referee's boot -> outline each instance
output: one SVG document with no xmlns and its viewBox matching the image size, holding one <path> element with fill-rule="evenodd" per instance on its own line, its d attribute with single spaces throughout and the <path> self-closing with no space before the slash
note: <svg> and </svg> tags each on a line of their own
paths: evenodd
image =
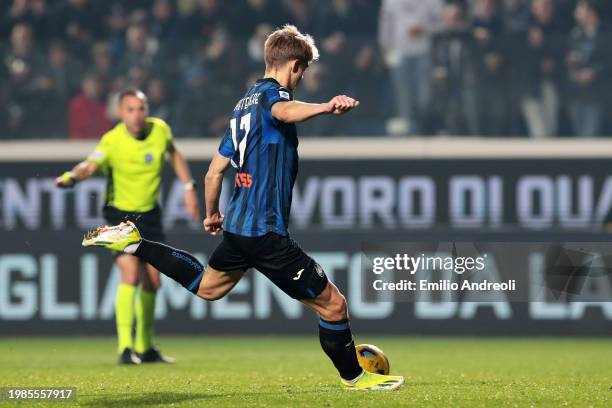
<svg viewBox="0 0 612 408">
<path fill-rule="evenodd" d="M 143 353 L 139 353 L 137 354 L 142 363 L 164 363 L 171 364 L 176 362 L 175 358 L 163 355 L 158 348 L 153 346 L 147 350 Z"/>
<path fill-rule="evenodd" d="M 125 348 L 121 354 L 119 354 L 117 362 L 120 365 L 136 365 L 141 364 L 141 360 L 137 354 L 131 349 L 129 348 Z"/>
</svg>

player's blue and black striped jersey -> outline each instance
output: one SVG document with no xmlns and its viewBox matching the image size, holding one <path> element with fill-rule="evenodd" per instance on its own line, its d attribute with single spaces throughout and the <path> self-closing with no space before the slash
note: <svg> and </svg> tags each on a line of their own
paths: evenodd
<svg viewBox="0 0 612 408">
<path fill-rule="evenodd" d="M 221 142 L 219 149 L 220 154 L 231 159 L 231 163 L 237 170 L 234 191 L 226 209 L 223 227 L 226 231 L 240 235 L 252 237 L 261 236 L 269 232 L 274 232 L 281 235 L 287 235 L 293 188 L 298 169 L 298 139 L 295 125 L 281 122 L 272 116 L 271 110 L 274 103 L 293 100 L 291 91 L 280 86 L 278 82 L 270 78 L 265 78 L 257 81 L 237 104 L 233 111 L 230 126 Z"/>
</svg>

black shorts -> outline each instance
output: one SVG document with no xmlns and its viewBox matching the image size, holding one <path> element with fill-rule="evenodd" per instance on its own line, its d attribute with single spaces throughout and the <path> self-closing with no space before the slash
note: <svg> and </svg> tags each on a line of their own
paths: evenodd
<svg viewBox="0 0 612 408">
<path fill-rule="evenodd" d="M 142 237 L 150 241 L 163 242 L 165 241 L 165 237 L 162 225 L 162 212 L 158 205 L 152 210 L 145 212 L 131 212 L 123 211 L 111 206 L 105 206 L 103 209 L 103 215 L 107 223 L 111 225 L 116 225 L 125 221 L 132 221 L 138 229 Z"/>
<path fill-rule="evenodd" d="M 273 233 L 269 233 L 260 237 L 246 237 L 223 231 L 223 240 L 215 250 L 209 260 L 208 265 L 216 270 L 225 272 L 244 271 L 250 268 L 255 268 L 262 273 L 278 287 L 291 297 L 297 299 L 312 299 L 318 296 L 327 285 L 328 280 L 322 268 L 309 256 L 291 238 Z"/>
</svg>

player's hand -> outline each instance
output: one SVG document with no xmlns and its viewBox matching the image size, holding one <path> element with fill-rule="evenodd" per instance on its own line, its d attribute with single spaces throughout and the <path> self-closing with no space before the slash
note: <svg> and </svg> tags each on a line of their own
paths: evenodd
<svg viewBox="0 0 612 408">
<path fill-rule="evenodd" d="M 186 212 L 190 215 L 192 220 L 196 220 L 200 218 L 199 204 L 197 196 L 195 190 L 186 190 L 184 196 L 184 207 Z"/>
<path fill-rule="evenodd" d="M 224 217 L 219 213 L 215 213 L 204 219 L 203 223 L 205 231 L 212 235 L 216 235 L 222 231 L 222 225 Z"/>
<path fill-rule="evenodd" d="M 55 186 L 59 188 L 69 188 L 73 187 L 76 183 L 76 180 L 71 172 L 65 172 L 60 176 L 55 179 Z"/>
<path fill-rule="evenodd" d="M 327 112 L 336 115 L 341 115 L 360 105 L 359 101 L 345 95 L 338 95 L 331 99 L 327 104 Z"/>
</svg>

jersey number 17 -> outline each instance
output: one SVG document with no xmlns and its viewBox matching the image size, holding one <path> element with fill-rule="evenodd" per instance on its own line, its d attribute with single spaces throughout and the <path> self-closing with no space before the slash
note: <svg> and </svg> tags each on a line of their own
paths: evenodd
<svg viewBox="0 0 612 408">
<path fill-rule="evenodd" d="M 230 126 L 232 134 L 232 140 L 234 148 L 234 151 L 239 151 L 239 162 L 237 167 L 233 162 L 235 167 L 241 168 L 244 162 L 244 157 L 246 148 L 247 138 L 250 130 L 251 122 L 251 113 L 243 115 L 240 119 L 240 126 L 237 130 L 237 118 L 232 118 L 230 122 Z M 239 140 L 238 140 L 237 132 L 244 130 L 244 136 Z"/>
</svg>

